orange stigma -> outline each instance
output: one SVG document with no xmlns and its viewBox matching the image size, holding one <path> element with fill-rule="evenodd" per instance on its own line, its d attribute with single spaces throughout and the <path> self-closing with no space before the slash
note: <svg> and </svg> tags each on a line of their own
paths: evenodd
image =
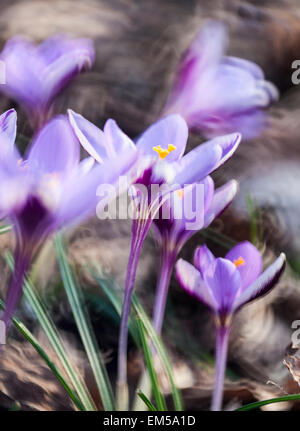
<svg viewBox="0 0 300 431">
<path fill-rule="evenodd" d="M 184 195 L 184 189 L 178 189 L 180 190 L 176 190 L 176 192 L 180 199 L 183 199 Z"/>
<path fill-rule="evenodd" d="M 169 144 L 168 149 L 164 149 L 159 145 L 155 147 L 153 147 L 153 151 L 157 152 L 159 156 L 159 159 L 163 159 L 171 152 L 177 149 L 176 148 L 174 145 Z"/>
<path fill-rule="evenodd" d="M 234 265 L 237 267 L 238 267 L 245 264 L 245 260 L 241 257 L 239 257 L 239 258 L 233 261 Z"/>
</svg>

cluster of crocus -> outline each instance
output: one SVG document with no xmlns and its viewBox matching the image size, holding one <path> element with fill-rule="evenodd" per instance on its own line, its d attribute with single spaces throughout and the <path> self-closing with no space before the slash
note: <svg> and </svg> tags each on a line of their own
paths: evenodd
<svg viewBox="0 0 300 431">
<path fill-rule="evenodd" d="M 198 130 L 209 136 L 239 131 L 245 137 L 252 137 L 258 135 L 265 123 L 266 118 L 263 109 L 278 99 L 278 92 L 275 86 L 264 79 L 264 74 L 260 67 L 254 63 L 240 58 L 225 56 L 227 41 L 226 27 L 219 22 L 211 21 L 199 32 L 181 60 L 175 75 L 175 79 L 166 105 L 163 111 L 163 116 L 172 113 L 179 113 L 184 117 L 191 128 Z"/>
<path fill-rule="evenodd" d="M 212 402 L 212 410 L 220 410 L 222 405 L 224 378 L 226 365 L 229 335 L 234 315 L 247 303 L 268 293 L 275 285 L 279 279 L 284 269 L 286 259 L 283 253 L 277 258 L 275 262 L 262 273 L 262 257 L 258 250 L 250 243 L 246 241 L 232 248 L 224 258 L 216 258 L 205 245 L 197 248 L 194 255 L 194 266 L 181 259 L 176 264 L 176 273 L 181 286 L 189 293 L 205 304 L 214 313 L 216 332 L 216 367 L 215 384 Z"/>
<path fill-rule="evenodd" d="M 119 369 L 118 384 L 122 400 L 119 400 L 119 405 L 125 406 L 124 402 L 127 380 L 127 368 L 126 361 L 128 324 L 131 300 L 139 257 L 145 237 L 157 212 L 164 201 L 164 192 L 155 194 L 149 192 L 153 184 L 166 186 L 165 190 L 169 193 L 174 189 L 181 189 L 184 185 L 202 181 L 208 185 L 207 196 L 207 204 L 210 208 L 206 215 L 206 223 L 210 220 L 220 204 L 218 193 L 214 205 L 211 201 L 213 193 L 213 181 L 205 178 L 227 160 L 234 152 L 240 143 L 240 134 L 233 134 L 217 138 L 198 147 L 184 155 L 188 134 L 188 129 L 186 123 L 182 117 L 174 114 L 161 119 L 144 132 L 134 144 L 110 119 L 105 125 L 103 132 L 79 114 L 69 112 L 74 130 L 85 149 L 99 162 L 117 152 L 120 156 L 124 153 L 136 152 L 140 161 L 140 166 L 145 166 L 140 171 L 135 184 L 137 188 L 138 200 L 137 216 L 133 219 L 132 228 L 131 250 L 128 264 L 119 341 Z M 172 252 L 179 251 L 180 247 L 188 236 L 179 228 L 177 241 Z M 235 183 L 229 193 L 226 189 L 224 198 L 228 204 L 234 193 Z M 109 152 L 104 146 L 108 136 L 111 143 Z M 139 193 L 138 185 L 144 185 L 146 193 Z M 147 164 L 143 163 L 144 159 L 148 160 Z M 165 222 L 171 224 L 171 219 Z M 184 225 L 185 219 L 180 221 Z"/>
<path fill-rule="evenodd" d="M 91 41 L 84 39 L 72 39 L 62 36 L 53 36 L 38 46 L 22 38 L 14 38 L 7 42 L 0 56 L 6 67 L 6 84 L 0 87 L 1 91 L 22 105 L 36 134 L 24 157 L 20 156 L 14 144 L 16 133 L 16 115 L 13 109 L 0 116 L 0 215 L 11 219 L 16 235 L 15 269 L 8 292 L 3 320 L 8 324 L 20 298 L 24 275 L 42 244 L 52 233 L 84 218 L 94 211 L 99 200 L 96 191 L 101 184 L 115 185 L 121 175 L 126 175 L 135 210 L 132 225 L 131 245 L 127 271 L 119 339 L 118 362 L 117 401 L 119 408 L 128 408 L 127 377 L 127 342 L 130 307 L 140 253 L 145 238 L 152 224 L 156 232 L 161 252 L 161 266 L 154 309 L 154 325 L 157 331 L 161 331 L 168 288 L 172 269 L 181 248 L 194 233 L 208 226 L 230 203 L 238 189 L 234 179 L 215 191 L 213 179 L 209 176 L 233 155 L 240 142 L 242 132 L 249 136 L 252 131 L 258 132 L 264 121 L 263 109 L 278 96 L 276 89 L 265 80 L 259 67 L 250 62 L 235 58 L 223 57 L 226 35 L 222 25 L 211 22 L 194 41 L 181 62 L 170 97 L 160 119 L 152 125 L 134 141 L 122 131 L 114 120 L 109 119 L 101 130 L 82 116 L 69 109 L 67 116 L 63 115 L 51 119 L 54 99 L 70 80 L 94 61 L 94 49 Z M 243 246 L 237 259 L 234 250 L 224 260 L 215 259 L 206 248 L 197 250 L 197 270 L 181 260 L 177 265 L 177 272 L 184 287 L 205 301 L 215 311 L 222 336 L 218 336 L 216 393 L 213 406 L 220 407 L 228 336 L 233 312 L 274 284 L 283 266 L 283 256 L 266 272 L 260 275 L 259 259 L 248 244 Z M 225 135 L 216 137 L 185 154 L 189 127 L 200 130 L 208 135 Z M 90 156 L 80 162 L 80 143 Z M 184 211 L 187 204 L 195 210 L 191 218 Z M 166 211 L 170 211 L 167 219 L 160 215 Z M 103 198 L 103 206 L 108 201 Z"/>
<path fill-rule="evenodd" d="M 207 176 L 201 183 L 194 183 L 185 188 L 174 191 L 162 205 L 160 209 L 161 215 L 164 211 L 171 216 L 167 219 L 160 217 L 154 219 L 153 227 L 154 227 L 160 251 L 160 268 L 155 300 L 154 306 L 153 321 L 154 326 L 157 332 L 161 332 L 168 290 L 172 269 L 176 259 L 181 249 L 184 245 L 196 232 L 206 228 L 217 217 L 221 214 L 230 203 L 234 197 L 237 191 L 237 182 L 233 180 L 214 191 L 214 183 L 211 177 Z M 186 208 L 194 208 L 191 214 L 187 213 Z"/>
<path fill-rule="evenodd" d="M 93 159 L 88 158 L 80 161 L 80 145 L 70 125 L 66 116 L 56 117 L 42 128 L 27 151 L 25 157 L 21 157 L 14 143 L 16 132 L 16 114 L 13 109 L 0 116 L 0 134 L 1 138 L 0 159 L 0 176 L 1 180 L 0 195 L 0 212 L 3 217 L 8 217 L 13 224 L 16 236 L 15 271 L 7 297 L 3 321 L 8 324 L 17 305 L 22 289 L 23 277 L 37 251 L 48 236 L 56 230 L 60 229 L 72 223 L 80 221 L 94 210 L 98 200 L 96 190 L 100 184 L 116 184 L 120 175 L 127 174 L 136 161 L 135 154 L 124 154 L 122 158 L 115 158 L 108 163 L 95 165 Z"/>
</svg>

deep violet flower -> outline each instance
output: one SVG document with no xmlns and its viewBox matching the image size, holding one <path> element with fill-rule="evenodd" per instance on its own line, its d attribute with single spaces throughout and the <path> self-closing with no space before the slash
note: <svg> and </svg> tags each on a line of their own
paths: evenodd
<svg viewBox="0 0 300 431">
<path fill-rule="evenodd" d="M 30 123 L 36 131 L 39 128 L 50 118 L 53 99 L 78 74 L 84 69 L 91 67 L 94 61 L 95 54 L 92 40 L 86 39 L 71 39 L 65 36 L 60 36 L 56 35 L 47 39 L 39 45 L 37 45 L 22 37 L 14 37 L 8 40 L 4 48 L 0 54 L 0 60 L 5 63 L 6 75 L 6 81 L 5 85 L 0 86 L 0 90 L 9 97 L 17 101 L 26 110 Z"/>
<path fill-rule="evenodd" d="M 161 332 L 169 284 L 174 263 L 181 249 L 188 240 L 198 231 L 205 228 L 226 209 L 236 194 L 238 187 L 237 182 L 234 180 L 228 182 L 223 186 L 215 190 L 213 180 L 209 175 L 201 183 L 197 183 L 171 193 L 162 205 L 159 211 L 159 217 L 154 219 L 153 226 L 158 243 L 160 256 L 160 269 L 158 279 L 154 306 L 153 321 L 154 327 L 159 334 Z M 191 212 L 186 210 L 191 208 Z"/>
<path fill-rule="evenodd" d="M 23 160 L 14 144 L 16 132 L 16 114 L 14 110 L 10 110 L 0 116 L 0 133 L 1 137 L 0 154 L 0 212 L 2 217 L 8 217 L 13 224 L 16 239 L 15 260 L 15 270 L 7 295 L 3 319 L 7 326 L 10 322 L 11 316 L 15 310 L 22 291 L 22 284 L 24 275 L 36 253 L 47 237 L 56 230 L 81 220 L 92 212 L 99 200 L 96 194 L 97 187 L 102 184 L 111 184 L 116 185 L 120 175 L 125 175 L 137 159 L 132 153 L 121 158 L 109 160 L 102 165 L 96 165 L 91 157 L 80 162 L 80 145 L 69 123 L 67 117 L 63 116 L 56 117 L 43 127 L 34 140 Z"/>
<path fill-rule="evenodd" d="M 130 311 L 131 298 L 134 287 L 135 277 L 142 245 L 157 211 L 163 201 L 163 193 L 151 194 L 150 190 L 153 185 L 166 185 L 168 190 L 176 189 L 196 181 L 200 181 L 227 160 L 234 152 L 239 144 L 241 138 L 239 134 L 234 134 L 221 137 L 201 145 L 184 156 L 188 135 L 188 128 L 184 119 L 179 115 L 171 115 L 164 118 L 155 123 L 146 130 L 135 143 L 120 130 L 115 121 L 111 120 L 107 121 L 102 131 L 79 114 L 69 111 L 69 118 L 75 132 L 81 143 L 88 153 L 100 163 L 116 154 L 120 155 L 124 152 L 133 152 L 138 154 L 138 164 L 139 174 L 135 185 L 137 201 L 136 216 L 133 220 L 132 229 L 131 246 L 127 270 L 119 340 L 118 361 L 117 404 L 119 409 L 124 410 L 128 409 L 127 368 L 127 349 L 128 323 Z M 141 192 L 140 186 L 144 186 Z"/>
<path fill-rule="evenodd" d="M 275 86 L 264 79 L 264 74 L 261 68 L 253 62 L 239 58 L 225 56 L 226 49 L 228 44 L 226 27 L 221 22 L 209 21 L 197 35 L 184 55 L 175 74 L 175 79 L 166 105 L 162 115 L 167 115 L 171 113 L 179 113 L 185 118 L 190 128 L 202 131 L 207 136 L 213 136 L 238 131 L 246 138 L 254 137 L 259 134 L 265 123 L 266 118 L 263 109 L 278 99 L 278 92 Z"/>
<path fill-rule="evenodd" d="M 194 255 L 194 266 L 181 259 L 176 264 L 176 273 L 181 286 L 189 293 L 208 306 L 215 315 L 216 335 L 216 370 L 215 383 L 212 402 L 212 410 L 220 410 L 222 406 L 224 379 L 226 365 L 229 335 L 234 315 L 247 303 L 268 293 L 278 281 L 284 269 L 286 259 L 283 253 L 262 273 L 262 257 L 258 250 L 249 242 L 245 241 L 232 248 L 224 258 L 216 258 L 205 245 L 197 248 Z"/>
</svg>

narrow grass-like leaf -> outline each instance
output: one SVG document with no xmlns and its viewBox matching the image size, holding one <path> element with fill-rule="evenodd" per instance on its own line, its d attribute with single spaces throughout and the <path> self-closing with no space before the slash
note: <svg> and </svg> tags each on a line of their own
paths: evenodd
<svg viewBox="0 0 300 431">
<path fill-rule="evenodd" d="M 291 401 L 296 400 L 300 400 L 300 394 L 289 394 L 291 395 L 287 395 L 271 399 L 264 400 L 251 403 L 243 406 L 235 410 L 238 411 L 247 411 L 262 407 L 262 406 L 275 403 Z"/>
<path fill-rule="evenodd" d="M 145 312 L 136 295 L 132 295 L 132 302 L 135 310 L 138 316 L 141 320 L 149 336 L 155 347 L 163 365 L 168 376 L 170 382 L 175 410 L 182 411 L 183 407 L 181 395 L 175 384 L 173 376 L 172 366 L 168 356 L 167 352 L 163 343 L 160 337 L 154 329 L 151 321 Z"/>
<path fill-rule="evenodd" d="M 117 291 L 117 287 L 112 279 L 104 279 L 99 277 L 92 271 L 94 278 L 98 283 L 112 304 L 119 316 L 121 316 L 122 311 L 123 295 L 118 295 Z M 129 331 L 134 340 L 135 343 L 139 348 L 140 344 L 140 340 L 138 331 L 134 321 L 130 316 L 129 325 Z"/>
<path fill-rule="evenodd" d="M 55 365 L 41 346 L 38 341 L 34 336 L 22 322 L 18 319 L 15 316 L 12 320 L 14 324 L 18 330 L 30 343 L 45 362 L 49 368 L 66 391 L 71 399 L 79 410 L 85 410 L 83 405 L 68 383 Z M 4 302 L 0 299 L 0 308 L 4 309 Z"/>
<path fill-rule="evenodd" d="M 4 234 L 12 230 L 12 226 L 10 225 L 2 225 L 4 226 L 0 226 L 0 235 L 3 234 Z"/>
<path fill-rule="evenodd" d="M 138 315 L 141 319 L 148 334 L 152 340 L 159 355 L 160 359 L 163 364 L 169 379 L 171 385 L 172 393 L 175 409 L 180 411 L 183 410 L 183 407 L 181 395 L 179 391 L 176 387 L 173 376 L 172 367 L 165 348 L 161 339 L 157 334 L 153 327 L 152 323 L 135 295 L 133 295 L 132 302 L 135 308 Z M 121 309 L 119 303 L 116 299 L 116 285 L 108 280 L 105 285 L 100 283 L 100 285 L 111 300 L 116 310 L 120 315 Z M 136 345 L 139 346 L 139 343 Z"/>
<path fill-rule="evenodd" d="M 145 329 L 143 324 L 139 318 L 136 319 L 139 331 L 143 350 L 147 368 L 149 373 L 150 378 L 154 397 L 157 407 L 157 411 L 166 411 L 167 409 L 166 405 L 165 400 L 160 390 L 157 376 L 153 362 L 151 353 L 149 348 L 149 344 L 146 338 Z"/>
<path fill-rule="evenodd" d="M 51 345 L 58 357 L 61 363 L 80 399 L 84 407 L 84 410 L 96 410 L 95 406 L 89 393 L 85 385 L 81 380 L 78 373 L 72 365 L 67 355 L 65 348 L 53 321 L 52 320 L 40 296 L 34 287 L 29 277 L 27 276 L 24 281 L 24 295 L 33 310 Z M 5 253 L 5 259 L 11 270 L 13 270 L 14 264 L 13 256 L 9 253 Z"/>
<path fill-rule="evenodd" d="M 54 241 L 57 258 L 59 265 L 63 282 L 72 311 L 81 339 L 86 351 L 95 379 L 102 401 L 104 410 L 111 411 L 115 409 L 113 394 L 107 371 L 100 353 L 96 338 L 92 328 L 88 314 L 83 305 L 83 296 L 67 258 L 64 247 L 62 236 L 57 234 Z"/>
<path fill-rule="evenodd" d="M 140 392 L 139 391 L 137 395 L 142 399 L 142 400 L 149 409 L 149 410 L 154 411 L 158 411 L 157 409 L 151 402 L 144 393 Z"/>
</svg>

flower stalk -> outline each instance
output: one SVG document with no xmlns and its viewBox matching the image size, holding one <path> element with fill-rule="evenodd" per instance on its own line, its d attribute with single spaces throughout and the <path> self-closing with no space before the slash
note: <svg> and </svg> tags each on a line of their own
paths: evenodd
<svg viewBox="0 0 300 431">
<path fill-rule="evenodd" d="M 221 325 L 217 327 L 216 332 L 216 352 L 215 375 L 215 380 L 211 408 L 212 411 L 221 411 L 222 407 L 224 384 L 225 373 L 227 360 L 228 346 L 229 339 L 230 333 L 230 327 Z"/>
</svg>

